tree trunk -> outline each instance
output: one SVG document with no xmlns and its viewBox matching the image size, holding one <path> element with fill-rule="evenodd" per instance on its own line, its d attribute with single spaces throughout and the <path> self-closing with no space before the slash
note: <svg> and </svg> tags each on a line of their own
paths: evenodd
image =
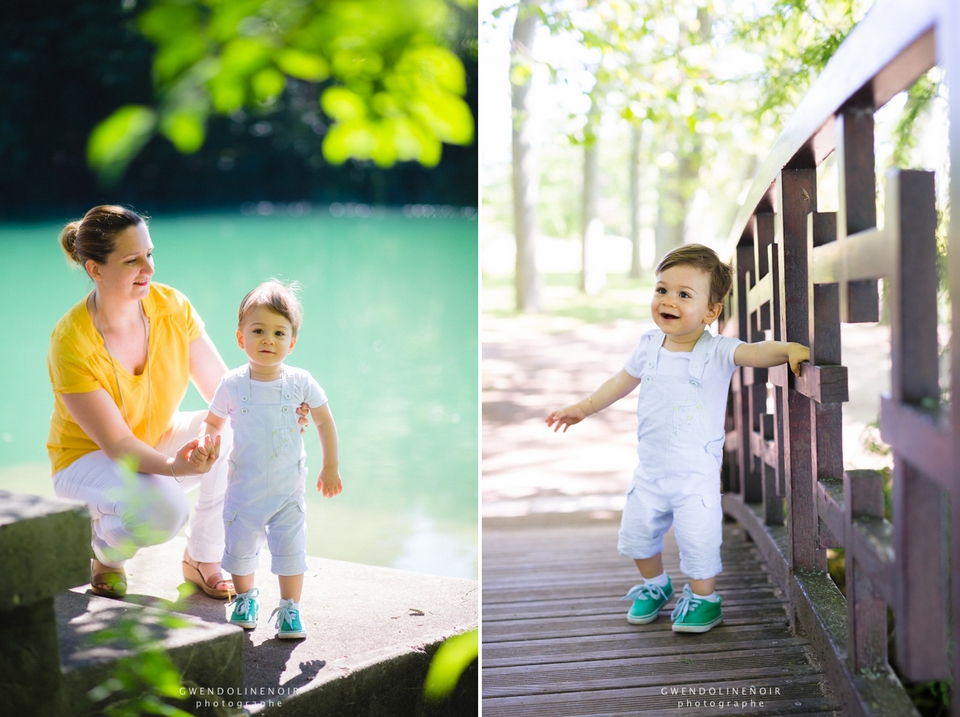
<svg viewBox="0 0 960 717">
<path fill-rule="evenodd" d="M 631 264 L 629 274 L 630 278 L 640 278 L 642 269 L 641 264 L 640 239 L 640 211 L 641 207 L 640 190 L 640 165 L 642 138 L 642 124 L 631 124 L 631 144 L 629 174 L 629 192 L 631 255 Z"/>
<path fill-rule="evenodd" d="M 587 124 L 584 131 L 584 152 L 582 210 L 582 245 L 581 290 L 590 295 L 595 295 L 601 290 L 606 282 L 605 271 L 597 257 L 600 242 L 604 236 L 603 224 L 598 212 L 599 196 L 599 155 L 598 138 L 600 119 L 600 111 L 595 94 L 591 93 L 591 106 L 587 116 Z"/>
<path fill-rule="evenodd" d="M 539 231 L 536 216 L 538 181 L 531 143 L 528 100 L 532 83 L 531 54 L 537 24 L 536 3 L 532 0 L 521 0 L 513 32 L 511 51 L 510 76 L 512 87 L 512 172 L 514 207 L 514 226 L 516 246 L 515 284 L 516 306 L 520 312 L 535 313 L 540 310 L 539 296 L 540 280 L 536 264 L 536 242 Z"/>
</svg>

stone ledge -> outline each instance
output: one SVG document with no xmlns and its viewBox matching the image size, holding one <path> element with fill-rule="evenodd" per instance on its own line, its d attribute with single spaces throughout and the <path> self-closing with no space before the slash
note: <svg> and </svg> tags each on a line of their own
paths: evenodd
<svg viewBox="0 0 960 717">
<path fill-rule="evenodd" d="M 477 670 L 468 670 L 453 699 L 440 706 L 423 706 L 420 694 L 430 656 L 445 638 L 477 627 L 479 596 L 477 581 L 434 576 L 308 556 L 301 610 L 302 620 L 309 637 L 301 641 L 279 640 L 267 619 L 280 600 L 277 578 L 269 572 L 270 555 L 264 551 L 257 574 L 261 609 L 258 628 L 243 632 L 243 699 L 250 713 L 274 714 L 275 702 L 281 701 L 284 715 L 290 714 L 395 715 L 472 714 L 477 705 Z M 178 588 L 183 582 L 180 563 L 186 539 L 180 538 L 140 551 L 127 565 L 129 589 L 126 603 L 162 604 L 167 608 L 233 630 L 227 623 L 229 613 L 225 601 L 211 599 L 198 591 L 180 600 Z M 216 692 L 196 697 L 180 708 L 200 713 L 208 708 L 203 703 L 228 700 L 227 686 L 208 683 L 203 686 Z M 74 590 L 83 594 L 88 585 Z"/>
<path fill-rule="evenodd" d="M 86 506 L 80 502 L 0 491 L 0 574 L 5 577 L 0 583 L 0 612 L 6 612 L 19 606 L 47 599 L 67 589 L 89 581 L 91 525 Z"/>
</svg>

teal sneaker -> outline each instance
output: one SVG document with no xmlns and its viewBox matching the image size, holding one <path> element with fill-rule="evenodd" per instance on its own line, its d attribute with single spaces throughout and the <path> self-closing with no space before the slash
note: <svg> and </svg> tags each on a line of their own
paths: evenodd
<svg viewBox="0 0 960 717">
<path fill-rule="evenodd" d="M 302 626 L 298 609 L 292 607 L 293 603 L 293 599 L 288 599 L 279 607 L 274 610 L 269 619 L 277 618 L 275 626 L 278 630 L 276 637 L 280 639 L 300 639 L 306 637 L 306 633 Z"/>
<path fill-rule="evenodd" d="M 257 598 L 259 594 L 258 588 L 254 587 L 247 592 L 242 594 L 238 594 L 230 603 L 235 605 L 233 612 L 229 620 L 230 623 L 240 626 L 246 629 L 254 629 L 256 625 L 259 609 Z"/>
<path fill-rule="evenodd" d="M 694 594 L 689 584 L 684 586 L 683 592 L 671 614 L 673 622 L 672 631 L 679 632 L 703 633 L 708 631 L 721 622 L 721 601 L 719 597 L 716 602 L 706 600 Z"/>
<path fill-rule="evenodd" d="M 669 576 L 665 587 L 644 583 L 635 586 L 621 599 L 633 599 L 633 603 L 627 615 L 627 621 L 631 624 L 647 624 L 657 619 L 660 609 L 673 597 L 674 591 Z"/>
</svg>

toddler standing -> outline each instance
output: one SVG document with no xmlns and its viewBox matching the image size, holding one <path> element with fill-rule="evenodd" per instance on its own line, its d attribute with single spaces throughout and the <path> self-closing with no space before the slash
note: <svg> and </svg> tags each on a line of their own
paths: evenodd
<svg viewBox="0 0 960 717">
<path fill-rule="evenodd" d="M 305 638 L 298 608 L 306 566 L 306 537 L 304 489 L 306 476 L 305 455 L 296 409 L 306 402 L 318 431 L 324 459 L 316 486 L 327 498 L 340 494 L 342 486 L 338 468 L 337 431 L 323 390 L 306 370 L 285 366 L 283 361 L 295 348 L 303 310 L 292 286 L 270 280 L 244 296 L 239 309 L 238 345 L 247 354 L 248 364 L 226 374 L 217 389 L 201 432 L 216 437 L 228 417 L 234 432 L 224 510 L 226 541 L 222 567 L 232 574 L 237 593 L 230 622 L 250 630 L 257 625 L 259 591 L 254 584 L 260 549 L 266 541 L 272 557 L 271 571 L 279 577 L 281 601 L 269 619 L 277 617 L 278 638 Z"/>
<path fill-rule="evenodd" d="M 792 371 L 799 376 L 799 362 L 809 360 L 809 349 L 797 343 L 766 341 L 750 344 L 729 337 L 712 335 L 706 328 L 718 318 L 725 298 L 732 286 L 732 271 L 710 248 L 695 244 L 682 246 L 667 253 L 657 267 L 651 313 L 657 328 L 644 334 L 622 370 L 582 401 L 547 415 L 546 425 L 563 430 L 606 408 L 642 384 L 637 407 L 638 462 L 624 508 L 618 542 L 619 553 L 634 559 L 644 580 L 629 591 L 624 598 L 634 600 L 626 618 L 632 624 L 651 623 L 674 594 L 671 580 L 664 571 L 662 560 L 663 537 L 672 522 L 681 555 L 680 570 L 691 579 L 671 615 L 673 631 L 705 633 L 721 622 L 721 600 L 715 591 L 716 576 L 721 572 L 722 518 L 720 476 L 727 396 L 731 377 L 737 366 L 764 368 L 789 363 Z"/>
</svg>

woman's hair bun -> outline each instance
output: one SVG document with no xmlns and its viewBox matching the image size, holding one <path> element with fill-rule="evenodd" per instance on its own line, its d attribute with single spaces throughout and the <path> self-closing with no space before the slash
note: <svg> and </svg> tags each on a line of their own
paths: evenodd
<svg viewBox="0 0 960 717">
<path fill-rule="evenodd" d="M 80 221 L 75 221 L 67 224 L 61 232 L 59 239 L 61 247 L 69 261 L 78 265 L 81 263 L 77 248 L 77 236 L 80 225 Z"/>
</svg>

